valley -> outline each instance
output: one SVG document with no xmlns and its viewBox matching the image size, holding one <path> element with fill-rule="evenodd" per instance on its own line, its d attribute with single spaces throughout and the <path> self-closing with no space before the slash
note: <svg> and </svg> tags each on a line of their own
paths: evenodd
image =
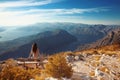
<svg viewBox="0 0 120 80">
<path fill-rule="evenodd" d="M 3 60 L 9 58 L 27 57 L 29 52 L 30 46 L 32 43 L 37 42 L 38 46 L 39 46 L 40 50 L 43 54 L 53 54 L 58 52 L 67 51 L 83 50 L 85 49 L 94 48 L 114 43 L 115 42 L 119 42 L 116 40 L 119 40 L 119 32 L 120 27 L 117 25 L 90 25 L 86 24 L 68 23 L 39 23 L 34 25 L 21 27 L 10 29 L 10 33 L 4 32 L 0 33 L 1 39 L 4 38 L 3 33 L 5 33 L 10 34 L 5 37 L 9 36 L 8 37 L 12 40 L 2 41 L 0 43 L 0 60 Z M 17 35 L 13 35 L 13 33 L 15 34 Z M 11 37 L 12 36 L 14 37 Z"/>
</svg>

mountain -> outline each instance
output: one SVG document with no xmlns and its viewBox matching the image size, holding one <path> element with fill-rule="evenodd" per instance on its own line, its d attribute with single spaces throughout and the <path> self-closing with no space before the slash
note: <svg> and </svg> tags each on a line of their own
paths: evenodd
<svg viewBox="0 0 120 80">
<path fill-rule="evenodd" d="M 6 30 L 4 27 L 0 27 L 0 32 L 2 32 Z"/>
<path fill-rule="evenodd" d="M 84 24 L 70 23 L 39 23 L 35 24 L 26 26 L 15 26 L 12 28 L 7 29 L 7 30 L 2 32 L 1 34 L 0 32 L 0 36 L 2 36 L 2 39 L 1 37 L 0 42 L 2 42 L 16 39 L 22 37 L 24 37 L 38 34 L 39 33 L 47 31 L 52 31 L 58 29 L 62 29 L 68 31 L 68 32 L 74 28 L 79 27 L 83 26 L 81 27 L 86 27 L 89 25 Z"/>
<path fill-rule="evenodd" d="M 53 31 L 57 29 L 61 29 L 65 30 L 77 38 L 77 41 L 73 43 L 72 42 L 69 46 L 65 47 L 66 50 L 71 49 L 71 50 L 75 50 L 77 47 L 81 45 L 90 43 L 102 38 L 103 37 L 108 33 L 105 32 L 112 29 L 117 27 L 108 26 L 104 25 L 91 25 L 70 23 L 39 23 L 39 24 L 28 26 L 18 28 L 14 29 L 8 30 L 4 32 L 6 34 L 2 34 L 1 33 L 2 37 L 0 40 L 4 40 L 5 37 L 6 39 L 6 37 L 10 39 L 11 39 L 15 36 L 20 38 L 12 39 L 14 40 L 4 41 L 0 42 L 0 54 L 10 50 L 13 49 L 15 49 L 28 43 L 32 41 L 33 40 L 38 38 L 38 36 L 35 36 L 39 33 L 42 33 L 42 36 L 46 30 L 51 31 Z M 45 36 L 49 34 L 45 34 L 44 36 Z M 24 37 L 20 37 L 20 35 L 22 36 Z"/>
<path fill-rule="evenodd" d="M 95 39 L 95 40 L 101 38 L 101 37 L 94 36 L 92 39 L 90 39 L 86 40 L 87 37 L 86 36 L 90 33 L 90 36 L 95 33 L 91 33 L 92 32 L 101 32 L 101 30 L 103 34 L 104 33 L 112 29 L 117 27 L 117 25 L 91 25 L 87 24 L 75 23 L 66 23 L 68 22 L 64 23 L 66 22 L 61 23 L 55 22 L 57 23 L 39 23 L 31 25 L 26 26 L 22 26 L 18 27 L 20 26 L 15 26 L 12 28 L 7 29 L 7 30 L 2 32 L 1 34 L 0 32 L 0 36 L 2 36 L 2 39 L 1 37 L 0 41 L 4 42 L 2 41 L 7 41 L 16 39 L 22 37 L 30 36 L 33 35 L 43 32 L 48 31 L 52 31 L 57 29 L 61 29 L 65 30 L 71 34 L 78 37 L 81 36 L 83 36 L 80 38 L 85 39 L 80 41 L 85 41 L 85 43 L 89 40 L 91 40 L 88 42 L 90 42 Z M 86 34 L 85 36 L 83 35 Z M 101 36 L 103 35 L 102 33 Z"/>
<path fill-rule="evenodd" d="M 6 30 L 4 27 L 0 27 L 0 33 Z M 2 35 L 0 35 L 0 38 L 2 38 Z"/>
<path fill-rule="evenodd" d="M 85 49 L 96 48 L 104 46 L 113 44 L 117 44 L 118 43 L 119 45 L 120 41 L 120 28 L 112 30 L 106 35 L 106 36 L 101 39 L 97 40 L 97 41 L 90 44 L 87 44 L 79 47 L 78 50 Z"/>
<path fill-rule="evenodd" d="M 13 40 L 18 38 L 23 37 L 34 35 L 42 32 L 48 31 L 52 31 L 57 29 L 61 29 L 65 30 L 71 34 L 75 36 L 81 40 L 82 42 L 80 43 L 86 43 L 93 42 L 101 38 L 102 36 L 103 38 L 105 34 L 109 31 L 119 26 L 117 25 L 92 25 L 77 23 L 68 23 L 62 22 L 64 23 L 59 23 L 55 22 L 57 23 L 39 23 L 31 25 L 25 26 L 16 26 L 12 28 L 10 28 L 6 30 L 1 33 L 0 34 L 1 38 L 2 37 L 0 40 L 0 42 L 8 41 Z"/>
<path fill-rule="evenodd" d="M 39 45 L 41 52 L 48 54 L 52 54 L 56 52 L 65 51 L 73 51 L 77 49 L 78 47 L 78 50 L 90 48 L 95 45 L 96 48 L 100 40 L 107 36 L 111 31 L 118 30 L 120 29 L 119 25 L 90 25 L 86 24 L 70 23 L 38 23 L 38 24 L 27 26 L 20 27 L 6 31 L 2 32 L 2 34 L 0 32 L 0 35 L 2 35 L 2 38 L 0 38 L 0 40 L 4 40 L 3 38 L 7 37 L 6 39 L 9 41 L 4 41 L 0 42 L 0 54 L 2 54 L 11 53 L 11 54 L 16 52 L 16 54 L 22 51 L 24 52 L 24 50 L 28 51 L 27 54 L 28 55 L 30 48 L 33 42 L 37 42 Z M 61 30 L 65 34 L 67 33 L 73 37 L 69 39 L 68 40 L 65 36 L 69 37 L 66 35 L 61 34 Z M 58 33 L 64 36 L 56 36 L 55 37 L 55 34 L 59 34 Z M 18 56 L 26 56 L 26 54 L 22 54 L 22 53 Z M 62 43 L 60 42 L 62 41 L 66 41 L 66 42 Z M 76 40 L 72 41 L 72 39 L 73 38 Z M 69 44 L 67 44 L 67 42 L 68 41 Z M 95 42 L 99 41 L 98 42 L 98 43 Z M 108 43 L 106 42 L 105 42 L 103 43 Z M 13 57 L 15 55 L 14 53 Z M 55 40 L 50 40 L 53 39 Z M 92 44 L 94 45 L 89 45 Z M 62 37 L 62 39 L 60 38 Z M 3 34 L 4 33 L 6 34 Z"/>
<path fill-rule="evenodd" d="M 120 43 L 120 29 L 115 29 L 117 30 L 113 30 L 109 32 L 107 36 L 106 36 L 102 39 L 97 41 L 96 43 L 98 46 L 102 46 L 116 43 Z"/>
<path fill-rule="evenodd" d="M 60 51 L 64 51 L 64 47 L 76 41 L 77 40 L 76 37 L 73 36 L 66 31 L 64 30 L 62 30 L 58 29 L 60 30 L 48 31 L 41 33 L 38 34 L 33 37 L 33 36 L 30 37 L 34 39 L 29 42 L 19 47 L 15 48 L 12 49 L 8 51 L 1 54 L 0 56 L 0 60 L 3 60 L 9 58 L 13 58 L 24 57 L 28 57 L 31 47 L 31 44 L 32 46 L 33 42 L 36 42 L 39 47 L 40 51 L 40 52 L 45 53 L 49 53 L 47 54 L 54 53 Z"/>
<path fill-rule="evenodd" d="M 61 29 L 65 30 L 77 38 L 77 41 L 66 47 L 66 49 L 68 49 L 75 50 L 78 46 L 86 43 L 90 43 L 102 38 L 106 33 L 107 32 L 101 30 L 108 30 L 112 28 L 111 26 L 99 25 L 89 25 L 85 24 L 69 23 L 38 23 L 38 24 L 27 26 L 20 27 L 13 29 L 15 28 L 11 29 L 11 28 L 1 33 L 0 34 L 2 37 L 1 36 L 0 40 L 6 40 L 6 39 L 9 41 L 4 41 L 0 42 L 0 54 L 7 51 L 11 49 L 14 49 L 19 47 L 30 42 L 31 41 L 38 38 L 35 36 L 39 33 L 44 33 L 46 31 L 53 31 L 57 29 Z M 15 38 L 17 39 L 14 39 Z"/>
</svg>

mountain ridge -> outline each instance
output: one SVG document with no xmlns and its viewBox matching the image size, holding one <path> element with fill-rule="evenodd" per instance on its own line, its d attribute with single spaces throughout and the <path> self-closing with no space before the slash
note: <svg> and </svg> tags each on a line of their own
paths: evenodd
<svg viewBox="0 0 120 80">
<path fill-rule="evenodd" d="M 112 30 L 109 32 L 108 33 L 106 36 L 99 40 L 97 40 L 97 41 L 90 44 L 87 44 L 79 47 L 77 50 L 80 50 L 81 48 L 81 50 L 93 48 L 96 48 L 109 45 L 116 44 L 120 44 L 120 29 L 114 29 L 116 30 Z"/>
<path fill-rule="evenodd" d="M 31 47 L 31 46 L 35 41 L 38 45 L 41 53 L 45 52 L 43 53 L 48 53 L 48 51 L 50 55 L 51 51 L 53 54 L 53 52 L 55 53 L 58 49 L 59 48 L 63 49 L 61 48 L 63 47 L 77 40 L 77 39 L 66 31 L 62 30 L 57 30 L 55 31 L 50 32 L 52 31 L 43 32 L 46 34 L 41 33 L 35 36 L 37 37 L 37 38 L 24 45 L 21 46 L 14 49 L 8 50 L 8 51 L 1 54 L 0 56 L 0 60 L 3 60 L 9 58 L 13 58 L 24 57 L 28 57 Z M 47 36 L 44 36 L 45 35 Z"/>
<path fill-rule="evenodd" d="M 70 23 L 72 24 L 65 23 L 67 24 L 58 23 L 50 25 L 53 27 L 48 27 L 52 29 L 46 29 L 49 31 L 44 31 L 44 29 L 42 33 L 41 31 L 39 33 L 28 36 L 21 37 L 16 39 L 5 42 L 0 42 L 0 54 L 4 54 L 9 53 L 14 56 L 21 57 L 28 56 L 29 51 L 33 42 L 37 42 L 38 45 L 39 43 L 39 47 L 44 54 L 51 54 L 63 51 L 73 51 L 77 49 L 79 50 L 91 48 L 96 44 L 100 43 L 101 40 L 107 36 L 111 36 L 111 37 L 115 35 L 120 28 L 119 26 L 107 25 L 88 25 L 74 24 Z M 20 54 L 20 51 L 24 52 L 24 50 L 27 50 L 25 54 L 18 55 L 14 54 L 16 53 L 18 53 Z M 108 40 L 104 40 L 103 43 L 103 44 L 107 43 L 105 44 L 110 43 L 108 42 L 110 41 L 106 42 Z M 65 37 L 65 33 L 67 37 L 69 34 L 70 40 L 66 37 Z M 38 25 L 37 31 L 41 30 L 39 29 L 39 23 Z M 64 36 L 54 36 L 58 34 L 62 35 Z M 54 41 L 51 40 L 51 37 L 54 38 Z M 95 46 L 95 48 L 99 47 L 100 45 L 99 46 Z M 67 41 L 69 43 L 66 46 Z M 56 46 L 55 44 L 59 44 L 59 47 L 58 45 Z M 61 41 L 66 41 L 66 42 L 61 43 L 63 42 Z M 92 45 L 90 47 L 90 44 L 94 44 Z M 29 28 L 28 26 L 26 29 L 26 31 L 28 27 Z M 34 28 L 35 30 L 37 29 L 35 28 Z M 6 56 L 9 57 L 9 55 Z M 32 28 L 31 26 L 31 28 L 30 31 Z M 40 41 L 41 43 L 38 42 Z M 24 32 L 23 30 L 22 32 Z M 71 34 L 71 38 L 70 36 Z M 13 51 L 13 55 L 12 53 Z M 111 40 L 112 42 L 112 39 Z M 26 45 L 28 46 L 25 46 Z"/>
</svg>

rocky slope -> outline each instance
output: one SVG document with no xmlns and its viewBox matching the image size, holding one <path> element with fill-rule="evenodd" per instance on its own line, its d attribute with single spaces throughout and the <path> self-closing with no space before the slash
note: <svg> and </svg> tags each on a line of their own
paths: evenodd
<svg viewBox="0 0 120 80">
<path fill-rule="evenodd" d="M 114 29 L 116 30 L 111 30 L 106 36 L 99 40 L 97 40 L 97 41 L 90 44 L 87 44 L 79 47 L 78 50 L 83 49 L 81 50 L 85 49 L 96 48 L 103 46 L 104 46 L 112 44 L 120 43 L 120 29 Z"/>
<path fill-rule="evenodd" d="M 73 53 L 71 53 L 77 57 L 73 57 L 75 58 L 74 61 L 71 62 L 71 63 L 73 67 L 74 72 L 73 75 L 73 80 L 119 80 L 120 78 L 120 44 L 113 44 L 115 45 L 111 45 L 102 47 L 95 49 L 91 49 L 82 51 L 78 51 Z M 81 61 L 81 57 L 82 55 L 82 59 Z"/>
</svg>

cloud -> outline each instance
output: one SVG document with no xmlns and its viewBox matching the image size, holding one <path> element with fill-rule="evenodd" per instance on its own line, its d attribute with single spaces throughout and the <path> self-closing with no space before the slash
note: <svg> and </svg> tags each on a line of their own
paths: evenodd
<svg viewBox="0 0 120 80">
<path fill-rule="evenodd" d="M 54 0 L 37 0 L 39 1 L 35 0 L 21 0 L 19 1 L 10 1 L 0 2 L 0 8 L 4 8 L 17 7 L 24 7 L 35 6 L 39 6 L 49 4 L 54 2 Z"/>
<path fill-rule="evenodd" d="M 93 23 L 90 21 L 93 21 L 93 17 L 94 18 L 98 16 L 95 15 L 98 14 L 101 16 L 102 18 L 103 14 L 104 13 L 100 14 L 98 13 L 102 12 L 107 12 L 109 11 L 113 8 L 105 7 L 89 8 L 83 8 L 85 9 L 78 8 L 74 8 L 74 7 L 72 8 L 66 9 L 64 5 L 61 6 L 64 8 L 60 8 L 54 7 L 54 9 L 50 8 L 48 4 L 50 4 L 54 3 L 53 5 L 57 6 L 56 2 L 57 3 L 63 1 L 67 1 L 65 0 L 2 0 L 4 1 L 0 1 L 0 25 L 12 26 L 21 25 L 27 25 L 36 23 L 41 22 L 65 22 L 63 21 L 68 22 L 83 22 L 83 23 L 88 21 L 88 23 Z M 41 6 L 44 6 L 42 5 L 47 5 L 47 9 L 41 8 Z M 89 17 L 90 19 L 89 13 L 92 17 L 92 20 L 88 20 Z M 111 20 L 107 18 L 106 22 Z M 99 19 L 97 18 L 96 19 L 94 22 Z M 116 21 L 117 23 L 119 22 L 117 21 Z M 113 22 L 115 22 L 114 20 Z M 72 7 L 72 4 L 71 6 Z"/>
<path fill-rule="evenodd" d="M 78 14 L 78 15 L 86 13 L 94 13 L 92 12 L 97 13 L 103 11 L 107 11 L 110 9 L 106 8 L 97 8 L 81 9 L 74 8 L 72 9 L 37 9 L 21 10 L 22 11 L 17 10 L 13 11 L 4 9 L 2 10 L 1 8 L 0 13 L 0 25 L 14 26 L 17 25 L 25 25 L 32 24 L 40 22 L 51 22 L 52 20 L 52 22 L 56 21 L 54 22 L 60 21 L 58 22 L 63 21 L 67 21 L 65 20 L 69 21 L 72 20 L 70 21 L 75 22 L 79 19 L 77 18 L 81 18 L 81 16 L 77 16 L 74 14 Z"/>
<path fill-rule="evenodd" d="M 96 8 L 82 9 L 74 8 L 72 9 L 33 9 L 18 11 L 14 11 L 4 10 L 0 10 L 0 15 L 4 14 L 4 15 L 8 14 L 6 15 L 21 15 L 19 14 L 24 15 L 22 14 L 26 15 L 25 14 L 29 15 L 30 13 L 30 15 L 33 14 L 38 14 L 42 15 L 40 14 L 45 15 L 51 14 L 52 15 L 57 15 L 70 14 L 80 14 L 94 12 L 100 12 L 109 11 L 109 9 L 107 8 Z"/>
<path fill-rule="evenodd" d="M 97 13 L 107 11 L 111 9 L 108 8 L 101 7 L 99 8 L 92 8 L 82 9 L 78 8 L 64 9 L 65 8 L 61 9 L 38 9 L 37 5 L 38 6 L 46 5 L 48 4 L 55 3 L 63 1 L 66 1 L 64 0 L 16 0 L 10 1 L 12 0 L 6 0 L 8 1 L 4 1 L 0 2 L 0 25 L 12 26 L 21 25 L 27 25 L 36 23 L 41 22 L 58 22 L 56 21 L 62 22 L 60 21 L 76 22 L 80 21 L 79 19 L 83 18 L 82 14 L 89 13 Z"/>
</svg>

